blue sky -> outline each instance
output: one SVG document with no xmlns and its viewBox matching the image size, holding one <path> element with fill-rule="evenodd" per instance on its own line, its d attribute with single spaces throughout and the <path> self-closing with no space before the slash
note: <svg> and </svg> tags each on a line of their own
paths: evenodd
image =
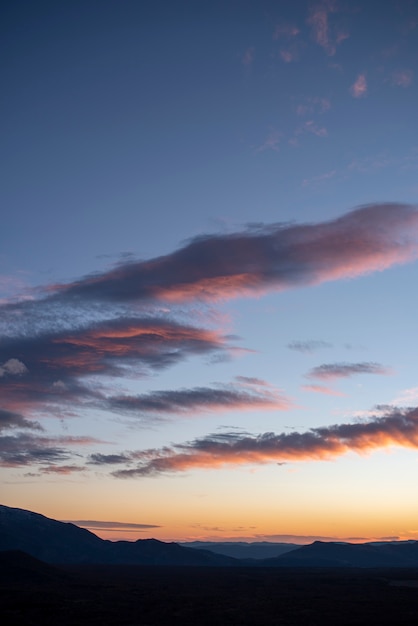
<svg viewBox="0 0 418 626">
<path fill-rule="evenodd" d="M 414 0 L 378 4 L 329 0 L 306 2 L 226 2 L 17 2 L 3 10 L 2 191 L 3 230 L 0 236 L 0 385 L 2 389 L 0 450 L 5 504 L 29 508 L 62 519 L 115 520 L 159 527 L 137 532 L 164 539 L 238 537 L 260 538 L 286 535 L 345 537 L 416 537 L 416 452 L 418 425 L 416 359 L 414 350 L 418 240 L 417 186 L 418 140 L 416 128 L 418 3 Z M 109 537 L 122 536 L 120 525 Z"/>
</svg>

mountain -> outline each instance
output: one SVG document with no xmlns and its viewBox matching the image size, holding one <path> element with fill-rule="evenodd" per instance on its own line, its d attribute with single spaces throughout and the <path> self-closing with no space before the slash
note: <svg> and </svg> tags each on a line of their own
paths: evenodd
<svg viewBox="0 0 418 626">
<path fill-rule="evenodd" d="M 66 583 L 70 578 L 68 574 L 51 565 L 45 563 L 19 550 L 0 551 L 0 586 L 18 583 L 24 583 L 28 585 L 38 584 L 48 584 L 59 581 Z"/>
<path fill-rule="evenodd" d="M 196 541 L 192 542 L 181 542 L 180 545 L 191 548 L 209 550 L 215 553 L 239 559 L 266 559 L 276 557 L 299 548 L 299 544 L 285 543 L 263 542 L 211 542 Z"/>
<path fill-rule="evenodd" d="M 254 556 L 256 549 L 263 550 L 263 546 L 241 543 L 236 548 L 230 543 L 223 547 L 221 543 L 214 544 L 197 542 L 198 547 L 191 547 L 174 543 L 166 543 L 153 539 L 139 540 L 134 542 L 124 541 L 113 542 L 101 539 L 89 531 L 70 523 L 60 522 L 29 511 L 0 505 L 0 552 L 2 559 L 10 559 L 28 571 L 42 566 L 26 559 L 38 559 L 48 564 L 114 564 L 137 565 L 204 566 L 224 567 L 229 566 L 285 567 L 342 567 L 371 568 L 376 567 L 399 568 L 418 567 L 418 541 L 390 542 L 373 542 L 358 544 L 319 541 L 300 547 L 290 544 L 276 544 L 278 550 L 288 549 L 286 553 L 267 559 Z M 218 549 L 228 550 L 229 554 L 217 552 Z M 240 559 L 231 557 L 233 551 Z M 17 556 L 9 551 L 20 551 Z M 268 552 L 272 545 L 264 546 Z M 212 550 L 199 548 L 203 546 Z M 21 552 L 27 553 L 22 557 Z"/>
<path fill-rule="evenodd" d="M 315 541 L 314 543 L 300 547 L 280 557 L 264 560 L 262 564 L 269 567 L 355 567 L 362 568 L 385 567 L 418 567 L 418 542 L 414 541 L 398 542 L 387 542 L 354 544 L 339 542 L 327 542 Z"/>
<path fill-rule="evenodd" d="M 203 566 L 232 566 L 238 563 L 232 558 L 206 551 L 183 547 L 175 543 L 166 543 L 153 539 L 139 540 L 135 542 L 121 541 L 114 542 L 103 540 L 87 530 L 78 527 L 70 523 L 60 522 L 26 510 L 0 505 L 0 551 L 22 551 L 35 558 L 50 564 L 75 564 L 80 563 L 111 564 L 160 565 Z"/>
</svg>

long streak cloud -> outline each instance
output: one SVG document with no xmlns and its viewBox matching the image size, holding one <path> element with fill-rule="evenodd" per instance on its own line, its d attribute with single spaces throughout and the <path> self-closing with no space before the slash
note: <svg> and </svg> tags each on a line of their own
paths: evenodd
<svg viewBox="0 0 418 626">
<path fill-rule="evenodd" d="M 353 277 L 388 268 L 396 264 L 408 262 L 418 257 L 418 212 L 415 207 L 399 204 L 374 204 L 358 208 L 337 219 L 317 224 L 287 225 L 274 224 L 256 230 L 224 235 L 211 235 L 198 237 L 171 254 L 146 261 L 128 263 L 108 272 L 91 276 L 69 284 L 50 286 L 50 298 L 126 302 L 150 298 L 170 301 L 187 301 L 195 298 L 214 300 L 250 295 L 255 292 L 286 289 L 291 287 L 317 284 L 327 281 Z"/>
<path fill-rule="evenodd" d="M 406 410 L 393 409 L 382 417 L 375 417 L 366 422 L 347 423 L 326 427 L 313 428 L 303 433 L 267 433 L 257 436 L 232 432 L 209 436 L 176 446 L 140 451 L 129 455 L 132 461 L 136 460 L 136 466 L 114 471 L 113 475 L 120 478 L 151 476 L 174 472 L 181 472 L 193 469 L 209 469 L 250 464 L 282 463 L 292 461 L 329 460 L 351 452 L 362 454 L 393 446 L 412 448 L 418 448 L 418 408 Z"/>
</svg>

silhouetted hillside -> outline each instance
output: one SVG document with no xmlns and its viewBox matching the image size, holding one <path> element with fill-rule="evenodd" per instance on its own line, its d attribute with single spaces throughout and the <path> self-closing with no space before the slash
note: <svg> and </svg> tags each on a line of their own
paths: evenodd
<svg viewBox="0 0 418 626">
<path fill-rule="evenodd" d="M 182 542 L 181 545 L 186 547 L 209 550 L 215 553 L 233 557 L 239 559 L 265 559 L 277 557 L 300 547 L 298 544 L 286 543 L 262 542 L 211 542 L 195 541 L 193 542 Z"/>
<path fill-rule="evenodd" d="M 236 564 L 234 559 L 209 552 L 182 547 L 175 543 L 165 543 L 154 539 L 140 540 L 134 542 L 122 541 L 114 542 L 103 540 L 92 533 L 73 524 L 56 521 L 39 514 L 24 510 L 0 505 L 0 551 L 19 550 L 48 563 L 74 563 L 161 565 L 206 566 L 228 566 Z"/>
<path fill-rule="evenodd" d="M 289 553 L 274 559 L 269 559 L 262 562 L 263 566 L 278 567 L 351 567 L 363 568 L 390 567 L 418 567 L 418 542 L 399 542 L 355 544 L 335 542 L 325 542 L 317 541 L 309 545 L 303 546 Z"/>
<path fill-rule="evenodd" d="M 67 582 L 70 578 L 69 574 L 39 560 L 19 550 L 0 551 L 0 585 L 8 585 L 16 583 L 23 583 L 29 585 L 34 585 L 53 582 L 55 583 L 60 580 Z"/>
<path fill-rule="evenodd" d="M 56 521 L 39 514 L 24 510 L 0 505 L 0 551 L 18 550 L 49 564 L 79 564 L 201 566 L 223 567 L 229 566 L 284 567 L 308 567 L 403 568 L 418 567 L 418 541 L 394 542 L 372 542 L 361 544 L 317 541 L 309 545 L 298 547 L 293 544 L 277 544 L 277 550 L 288 550 L 284 555 L 266 559 L 254 556 L 256 549 L 263 550 L 258 544 L 237 544 L 236 549 L 231 543 L 224 547 L 230 554 L 241 555 L 248 554 L 245 558 L 237 559 L 220 552 L 221 543 L 215 543 L 213 551 L 199 549 L 173 543 L 167 543 L 152 539 L 114 542 L 103 540 L 92 533 L 73 524 Z M 271 543 L 266 549 L 273 549 Z M 250 558 L 250 550 L 254 550 Z M 211 546 L 207 543 L 200 545 Z"/>
</svg>

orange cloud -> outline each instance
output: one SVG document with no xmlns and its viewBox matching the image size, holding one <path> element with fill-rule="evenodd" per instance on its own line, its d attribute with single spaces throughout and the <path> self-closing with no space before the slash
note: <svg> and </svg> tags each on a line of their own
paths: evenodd
<svg viewBox="0 0 418 626">
<path fill-rule="evenodd" d="M 329 460 L 351 452 L 362 454 L 393 446 L 418 448 L 418 408 L 403 411 L 395 409 L 383 417 L 376 417 L 368 421 L 315 428 L 303 433 L 267 433 L 257 436 L 250 436 L 244 433 L 226 433 L 213 435 L 169 448 L 145 450 L 130 454 L 132 461 L 140 461 L 137 466 L 113 472 L 116 477 L 123 478 L 158 475 L 162 473 L 184 471 L 195 468 L 212 469 L 227 466 L 251 464 L 282 463 L 288 461 Z"/>
</svg>

